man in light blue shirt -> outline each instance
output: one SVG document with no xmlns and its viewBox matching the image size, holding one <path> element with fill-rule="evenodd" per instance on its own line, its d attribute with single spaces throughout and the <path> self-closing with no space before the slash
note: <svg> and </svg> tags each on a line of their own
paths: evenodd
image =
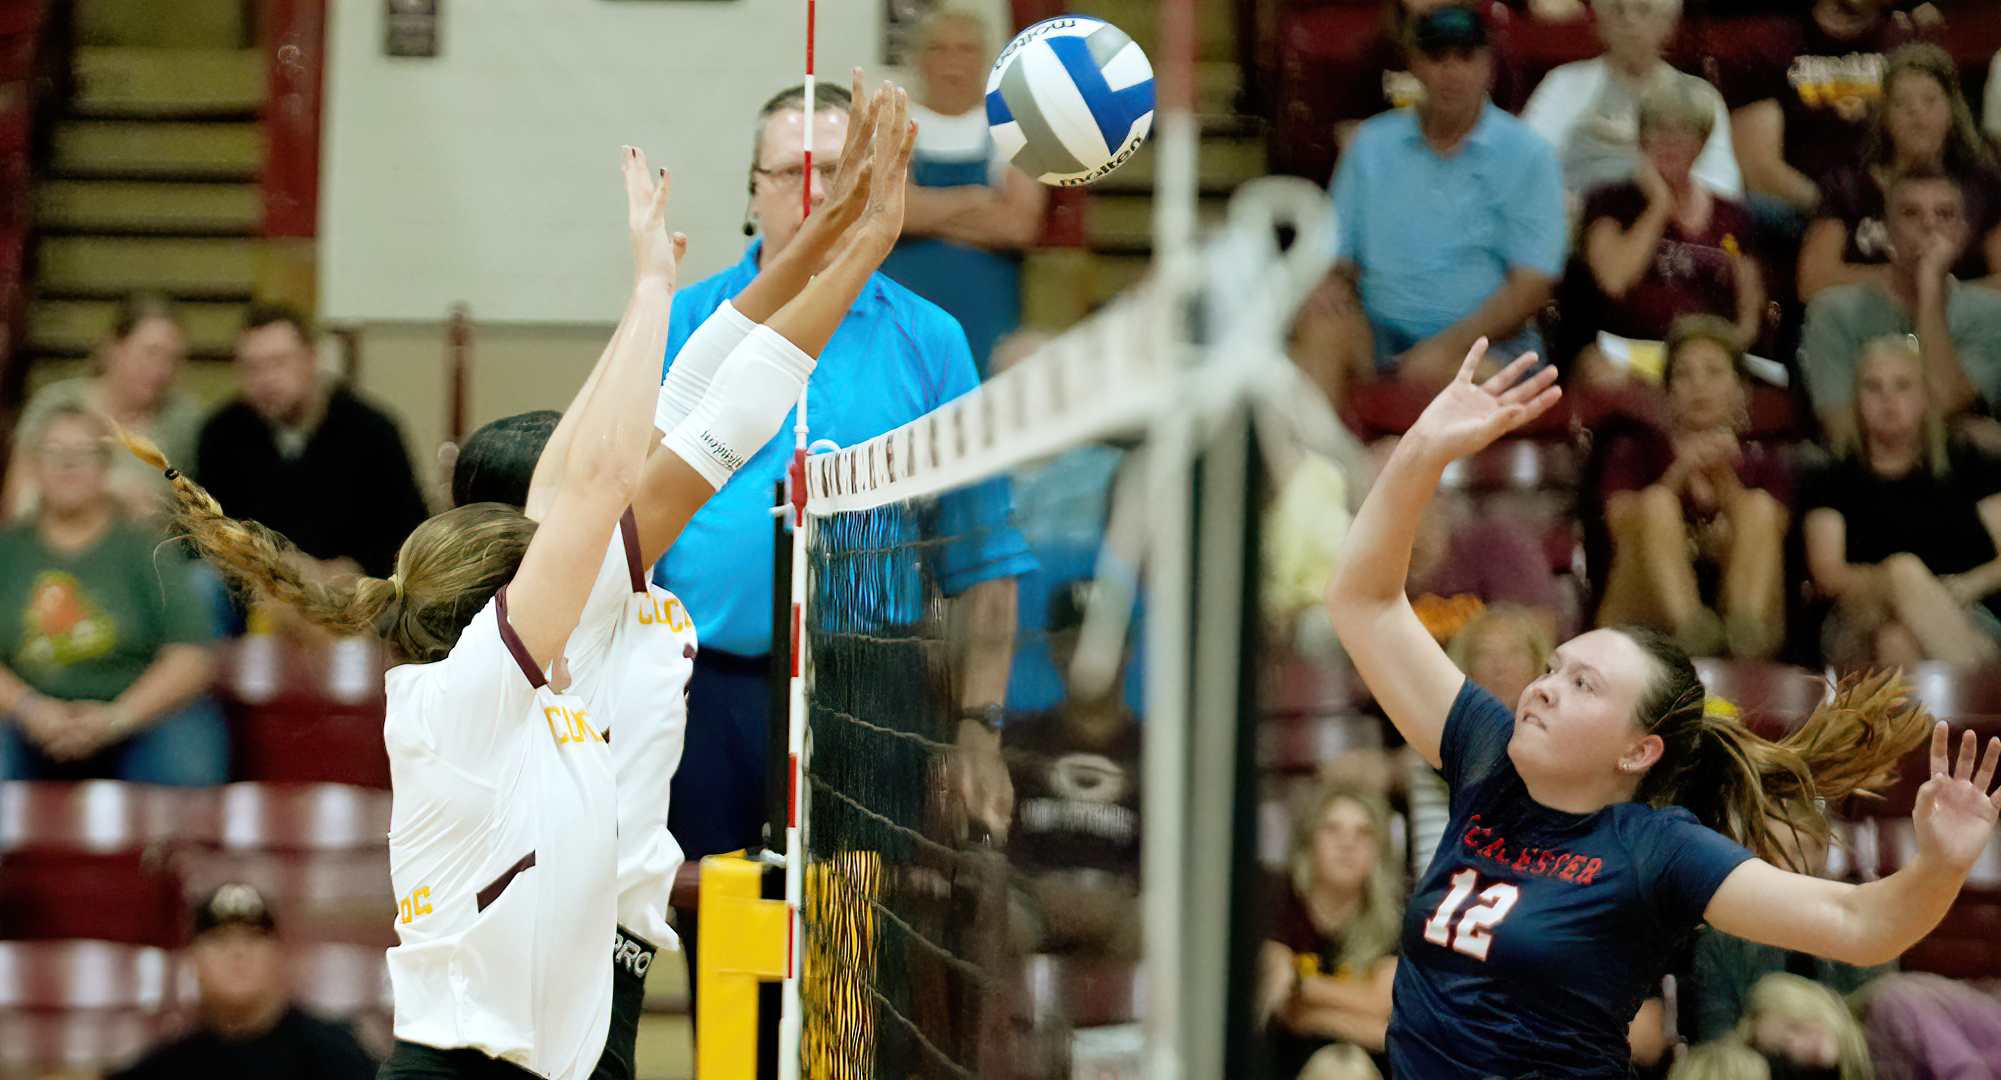
<svg viewBox="0 0 2001 1080">
<path fill-rule="evenodd" d="M 689 690 L 689 724 L 683 760 L 674 782 L 669 827 L 690 859 L 760 845 L 765 814 L 773 605 L 772 491 L 792 459 L 794 418 L 788 418 L 779 435 L 752 457 L 691 520 L 653 575 L 680 598 L 696 622 L 701 644 Z M 1003 835 L 1012 801 L 998 751 L 998 722 L 1011 660 L 1015 605 L 1014 576 L 1035 567 L 1026 543 L 1011 525 L 1006 483 L 998 479 L 950 494 L 921 509 L 901 506 L 836 518 L 822 540 L 838 552 L 846 533 L 862 527 L 875 547 L 827 560 L 822 584 L 853 572 L 857 582 L 819 616 L 856 624 L 852 628 L 899 638 L 923 617 L 923 587 L 913 564 L 881 556 L 882 543 L 925 553 L 925 565 L 941 593 L 970 611 L 967 657 L 954 673 L 959 717 L 955 740 L 967 759 L 990 760 L 991 770 L 966 767 L 961 780 L 971 816 Z M 823 352 L 808 388 L 809 441 L 851 446 L 912 421 L 976 387 L 978 380 L 964 332 L 948 313 L 878 273 L 872 278 Z M 800 226 L 804 124 L 803 93 L 796 88 L 774 97 L 760 112 L 751 173 L 751 212 L 764 234 L 736 265 L 677 291 L 666 354 L 671 359 L 706 317 L 752 282 L 766 253 L 782 250 Z M 813 115 L 816 198 L 827 186 L 845 134 L 848 93 L 822 82 Z M 922 665 L 910 665 L 900 682 L 923 684 Z M 933 535 L 949 539 L 934 546 L 918 542 Z"/>
<path fill-rule="evenodd" d="M 1501 359 L 1541 347 L 1530 320 L 1551 297 L 1561 271 L 1567 240 L 1562 178 L 1554 152 L 1538 134 L 1488 100 L 1493 68 L 1484 20 L 1470 6 L 1454 2 L 1420 17 L 1413 30 L 1410 69 L 1426 93 L 1416 106 L 1379 115 L 1361 125 L 1331 184 L 1339 248 L 1327 300 L 1368 329 L 1345 337 L 1365 342 L 1339 366 L 1364 378 L 1392 378 L 1428 395 L 1448 383 L 1476 338 L 1487 336 Z"/>
</svg>

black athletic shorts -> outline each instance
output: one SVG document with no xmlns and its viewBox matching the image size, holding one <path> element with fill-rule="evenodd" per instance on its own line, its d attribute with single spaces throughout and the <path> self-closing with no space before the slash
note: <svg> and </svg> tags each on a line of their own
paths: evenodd
<svg viewBox="0 0 2001 1080">
<path fill-rule="evenodd" d="M 377 1080 L 519 1080 L 536 1077 L 533 1072 L 508 1062 L 499 1060 L 469 1048 L 439 1049 L 398 1039 L 390 1056 L 378 1070 Z"/>
<path fill-rule="evenodd" d="M 615 941 L 613 960 L 614 985 L 611 1018 L 605 1047 L 591 1080 L 634 1080 L 636 1075 L 635 1054 L 637 1029 L 643 1005 L 645 975 L 657 952 L 657 947 L 619 927 Z M 379 1069 L 376 1080 L 520 1080 L 535 1073 L 468 1048 L 444 1050 L 399 1040 L 388 1060 Z"/>
<path fill-rule="evenodd" d="M 605 1049 L 591 1076 L 593 1080 L 636 1080 L 635 1054 L 637 1030 L 643 1006 L 645 976 L 659 949 L 621 926 L 618 930 L 612 959 L 614 981 L 611 1016 Z"/>
</svg>

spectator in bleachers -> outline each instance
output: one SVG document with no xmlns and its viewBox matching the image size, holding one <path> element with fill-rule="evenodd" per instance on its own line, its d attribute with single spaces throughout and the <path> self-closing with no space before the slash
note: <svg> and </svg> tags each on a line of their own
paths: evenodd
<svg viewBox="0 0 2001 1080">
<path fill-rule="evenodd" d="M 911 115 L 919 127 L 910 170 L 903 238 L 885 261 L 881 272 L 949 312 L 963 327 L 978 370 L 985 376 L 994 345 L 1019 325 L 1021 252 L 1040 237 L 1048 197 L 1044 186 L 1000 156 L 989 135 L 984 89 L 993 49 L 984 19 L 966 10 L 945 7 L 926 18 L 914 40 L 922 91 L 912 96 Z"/>
<path fill-rule="evenodd" d="M 1668 1073 L 1668 1080 L 1771 1080 L 1771 1070 L 1764 1057 L 1734 1036 L 1691 1047 Z"/>
<path fill-rule="evenodd" d="M 1752 24 L 1754 31 L 1724 44 L 1718 55 L 1720 87 L 1730 107 L 1733 143 L 1748 191 L 1767 198 L 1753 201 L 1778 226 L 1795 236 L 1820 200 L 1820 183 L 1862 145 L 1870 106 L 1878 99 L 1886 55 L 1915 37 L 1909 18 L 1891 13 L 1889 0 L 1814 0 L 1810 8 L 1777 21 Z"/>
<path fill-rule="evenodd" d="M 1007 830 L 1006 851 L 1018 886 L 1013 909 L 1017 940 L 1026 952 L 1065 952 L 1132 960 L 1141 957 L 1138 908 L 1141 834 L 1140 726 L 1124 697 L 1123 662 L 1104 687 L 1082 688 L 1072 679 L 1072 667 L 1092 583 L 1078 580 L 1054 591 L 1047 615 L 1049 650 L 1068 687 L 1064 700 L 1055 709 L 1011 717 L 1005 729 L 1007 756 L 1015 794 L 1014 821 Z"/>
<path fill-rule="evenodd" d="M 1677 315 L 1708 314 L 1729 322 L 1738 345 L 1746 348 L 1758 337 L 1764 316 L 1765 294 L 1760 271 L 1749 253 L 1753 232 L 1748 212 L 1694 170 L 1706 139 L 1713 141 L 1713 112 L 1706 98 L 1714 92 L 1698 80 L 1679 78 L 1654 87 L 1639 103 L 1640 156 L 1633 178 L 1598 188 L 1587 197 L 1583 217 L 1583 270 L 1566 289 L 1565 321 L 1581 323 L 1585 335 L 1602 332 L 1637 341 L 1664 342 Z M 1586 382 L 1613 378 L 1612 366 L 1594 342 L 1582 341 L 1576 370 Z"/>
<path fill-rule="evenodd" d="M 1949 418 L 1960 414 L 1976 402 L 2001 403 L 2001 296 L 1991 290 L 1965 286 L 1951 275 L 1968 237 L 1962 187 L 1943 171 L 1914 168 L 1892 179 L 1885 198 L 1890 262 L 1882 280 L 1827 287 L 1808 304 L 1800 356 L 1807 391 L 1827 442 L 1840 449 L 1852 445 L 1858 358 L 1867 344 L 1885 336 L 1913 335 L 1927 374 L 1939 393 L 1932 403 Z"/>
<path fill-rule="evenodd" d="M 1669 418 L 1665 431 L 1635 423 L 1608 439 L 1600 457 L 1598 494 L 1610 543 L 1610 562 L 1597 615 L 1599 626 L 1640 625 L 1671 634 L 1693 655 L 1772 656 L 1783 641 L 1783 546 L 1789 523 L 1790 476 L 1781 456 L 1738 435 L 1747 420 L 1748 387 L 1742 346 L 1734 326 L 1710 315 L 1678 319 L 1669 332 L 1662 374 Z"/>
<path fill-rule="evenodd" d="M 1323 784 L 1294 825 L 1284 873 L 1271 883 L 1269 916 L 1260 959 L 1260 1013 L 1271 1042 L 1271 1075 L 1358 1078 L 1390 1075 L 1384 1049 L 1403 908 L 1403 872 L 1390 838 L 1390 809 L 1379 796 L 1334 782 Z"/>
<path fill-rule="evenodd" d="M 1859 283 L 1887 283 L 1891 241 L 1886 225 L 1885 193 L 1893 178 L 1910 170 L 1943 171 L 1960 186 L 1969 240 L 1950 272 L 1959 279 L 1984 279 L 2001 267 L 2001 175 L 1961 93 L 1957 65 L 1944 48 L 1917 42 L 1891 53 L 1882 81 L 1882 99 L 1874 113 L 1857 160 L 1837 167 L 1821 180 L 1822 200 L 1803 241 L 1798 268 L 1800 295 L 1806 299 L 1831 286 Z"/>
<path fill-rule="evenodd" d="M 1851 994 L 1883 975 L 1897 971 L 1897 961 L 1863 967 L 1761 944 L 1705 928 L 1696 933 L 1690 969 L 1682 980 L 1680 1000 L 1686 1027 L 1695 1041 L 1733 1038 L 1750 1007 L 1755 988 L 1769 974 L 1787 972 L 1806 977 L 1837 995 Z M 1774 826 L 1773 834 L 1801 871 L 1825 877 L 1827 847 L 1813 837 Z"/>
<path fill-rule="evenodd" d="M 196 590 L 188 562 L 177 545 L 165 544 L 156 529 L 131 520 L 109 488 L 111 446 L 101 420 L 72 406 L 49 411 L 20 444 L 41 499 L 35 515 L 0 531 L 0 692 L 9 719 L 1 747 L 7 779 L 112 779 L 160 784 L 207 785 L 225 780 L 228 754 L 225 724 L 216 706 L 204 696 L 212 674 L 212 613 Z"/>
<path fill-rule="evenodd" d="M 1862 1010 L 1862 1021 L 1880 1080 L 1929 1080 L 1933 1078 L 1969 1078 L 2001 1076 L 2001 999 L 1982 992 L 1967 983 L 1927 973 L 1902 973 L 1877 980 L 1852 1001 Z"/>
<path fill-rule="evenodd" d="M 323 576 L 356 571 L 383 578 L 393 572 L 398 546 L 429 515 L 395 421 L 342 385 L 320 375 L 310 327 L 302 314 L 284 307 L 260 305 L 251 309 L 235 349 L 241 394 L 211 415 L 201 430 L 195 473 L 231 517 L 256 520 L 291 539 Z"/>
<path fill-rule="evenodd" d="M 1800 502 L 1808 568 L 1815 590 L 1835 606 L 1823 631 L 1823 651 L 1835 664 L 1907 664 L 1930 659 L 1973 665 L 2001 657 L 2001 624 L 1988 602 L 2001 583 L 2001 536 L 1989 521 L 2001 522 L 2001 469 L 1992 458 L 1951 437 L 1918 353 L 1902 337 L 1888 337 L 1869 344 L 1863 352 L 1850 429 L 1858 433 L 1854 447 L 1803 486 Z"/>
<path fill-rule="evenodd" d="M 203 416 L 201 404 L 175 385 L 188 346 L 178 313 L 164 296 L 138 292 L 122 301 L 109 335 L 94 353 L 95 374 L 64 379 L 45 385 L 29 398 L 15 426 L 15 443 L 5 482 L 6 518 L 11 519 L 33 511 L 39 494 L 33 483 L 33 455 L 25 438 L 58 410 L 77 409 L 94 413 L 147 436 L 190 461 Z M 121 454 L 107 474 L 107 490 L 133 518 L 150 516 L 160 511 L 168 487 L 157 471 Z"/>
<path fill-rule="evenodd" d="M 1556 149 L 1566 188 L 1578 197 L 1602 185 L 1643 178 L 1647 163 L 1640 156 L 1647 131 L 1641 103 L 1660 89 L 1679 87 L 1691 104 L 1683 113 L 1699 107 L 1702 117 L 1676 116 L 1683 127 L 1697 136 L 1688 167 L 1707 189 L 1734 200 L 1743 196 L 1743 184 L 1732 147 L 1728 115 L 1721 93 L 1701 78 L 1676 70 L 1664 57 L 1681 13 L 1682 0 L 1597 0 L 1593 7 L 1596 34 L 1606 50 L 1601 56 L 1556 67 L 1542 79 L 1522 112 L 1522 119 Z"/>
<path fill-rule="evenodd" d="M 1420 520 L 1405 585 L 1415 610 L 1441 644 L 1449 640 L 1490 604 L 1505 603 L 1539 611 L 1553 628 L 1558 595 L 1549 560 L 1537 538 L 1523 524 L 1495 511 L 1476 508 L 1461 496 L 1434 499 Z"/>
<path fill-rule="evenodd" d="M 1774 1074 L 1790 1077 L 1825 1077 L 1829 1080 L 1872 1080 L 1875 1075 L 1865 1037 L 1859 1024 L 1839 997 L 1822 985 L 1799 975 L 1782 972 L 1766 975 L 1751 990 L 1737 1034 L 1766 1059 Z"/>
<path fill-rule="evenodd" d="M 1343 352 L 1328 364 L 1351 378 L 1392 378 L 1427 396 L 1450 381 L 1475 338 L 1490 338 L 1496 361 L 1541 347 L 1531 320 L 1552 295 L 1566 243 L 1561 177 L 1554 154 L 1538 135 L 1489 101 L 1493 62 L 1485 21 L 1471 5 L 1450 2 L 1418 18 L 1411 35 L 1410 65 L 1425 94 L 1418 105 L 1366 121 L 1341 161 L 1332 185 L 1339 261 L 1314 303 L 1316 315 L 1344 323 Z"/>
<path fill-rule="evenodd" d="M 1306 174 L 1315 180 L 1328 175 L 1327 166 L 1350 145 L 1362 122 L 1387 110 L 1411 108 L 1425 95 L 1407 62 L 1409 44 L 1417 19 L 1453 0 L 1382 0 L 1380 19 L 1370 33 L 1339 35 L 1347 40 L 1333 40 L 1332 31 L 1323 48 L 1340 54 L 1340 60 L 1316 65 L 1299 89 L 1310 100 L 1287 104 L 1287 108 L 1316 110 L 1319 116 L 1333 118 L 1333 155 L 1322 156 L 1324 134 L 1315 131 L 1309 148 L 1285 147 L 1279 149 L 1298 154 L 1318 168 L 1316 176 L 1310 168 Z M 1494 58 L 1493 97 L 1504 109 L 1517 107 L 1527 93 L 1507 33 L 1509 14 L 1503 5 L 1482 5 Z"/>
<path fill-rule="evenodd" d="M 272 915 L 262 896 L 248 884 L 230 883 L 218 887 L 195 912 L 193 937 L 187 949 L 199 991 L 199 1026 L 192 1033 L 155 1050 L 130 1067 L 112 1074 L 109 1080 L 373 1080 L 377 1068 L 349 1029 L 311 1016 L 292 1003 L 286 981 L 285 956 Z"/>
</svg>

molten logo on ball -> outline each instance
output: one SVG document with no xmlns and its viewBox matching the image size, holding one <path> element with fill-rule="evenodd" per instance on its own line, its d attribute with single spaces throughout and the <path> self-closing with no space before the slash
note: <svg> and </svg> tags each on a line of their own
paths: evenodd
<svg viewBox="0 0 2001 1080">
<path fill-rule="evenodd" d="M 986 105 L 991 137 L 1013 165 L 1051 186 L 1077 186 L 1098 180 L 1131 157 L 1149 132 L 1154 106 L 1153 75 L 1145 54 L 1122 30 L 1102 21 L 1084 16 L 1068 16 L 1043 21 L 1024 30 L 1000 53 L 987 83 Z"/>
</svg>

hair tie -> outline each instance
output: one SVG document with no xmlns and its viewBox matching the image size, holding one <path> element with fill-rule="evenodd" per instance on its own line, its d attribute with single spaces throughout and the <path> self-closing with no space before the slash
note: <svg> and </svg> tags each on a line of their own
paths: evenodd
<svg viewBox="0 0 2001 1080">
<path fill-rule="evenodd" d="M 181 475 L 179 470 L 171 466 L 164 470 L 164 475 L 167 480 L 171 482 L 178 479 Z"/>
<path fill-rule="evenodd" d="M 400 603 L 403 599 L 404 593 L 402 583 L 400 579 L 400 574 L 393 574 L 386 580 L 391 586 L 396 600 Z"/>
</svg>

